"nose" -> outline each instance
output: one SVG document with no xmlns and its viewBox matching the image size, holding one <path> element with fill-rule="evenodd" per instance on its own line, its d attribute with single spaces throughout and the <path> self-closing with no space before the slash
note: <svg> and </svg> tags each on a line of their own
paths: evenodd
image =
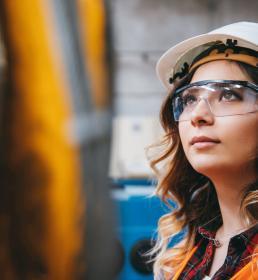
<svg viewBox="0 0 258 280">
<path fill-rule="evenodd" d="M 210 125 L 214 123 L 214 116 L 211 110 L 210 106 L 208 102 L 205 98 L 200 98 L 200 99 L 196 106 L 193 110 L 191 114 L 191 122 L 194 126 L 205 125 L 203 124 Z"/>
</svg>

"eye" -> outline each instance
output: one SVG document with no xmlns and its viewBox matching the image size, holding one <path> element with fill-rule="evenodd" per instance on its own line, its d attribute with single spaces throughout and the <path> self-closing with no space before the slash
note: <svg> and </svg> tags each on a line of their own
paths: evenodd
<svg viewBox="0 0 258 280">
<path fill-rule="evenodd" d="M 230 102 L 235 101 L 241 101 L 242 99 L 242 98 L 241 94 L 231 89 L 225 89 L 221 92 L 219 100 L 220 101 Z"/>
<path fill-rule="evenodd" d="M 182 99 L 184 107 L 190 106 L 194 104 L 195 104 L 196 100 L 197 100 L 196 96 L 195 96 L 191 94 L 184 94 L 186 95 L 182 96 Z"/>
</svg>

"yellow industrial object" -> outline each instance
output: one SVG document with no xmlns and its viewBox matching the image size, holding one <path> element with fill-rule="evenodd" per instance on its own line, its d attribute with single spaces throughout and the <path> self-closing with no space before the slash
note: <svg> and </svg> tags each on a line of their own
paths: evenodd
<svg viewBox="0 0 258 280">
<path fill-rule="evenodd" d="M 7 224 L 12 223 L 17 231 L 11 238 L 19 237 L 17 242 L 21 259 L 28 268 L 26 279 L 75 280 L 76 260 L 82 246 L 82 217 L 84 201 L 80 198 L 81 188 L 81 173 L 77 147 L 70 142 L 68 123 L 72 115 L 72 111 L 62 58 L 58 55 L 62 46 L 56 44 L 54 22 L 52 18 L 50 6 L 51 0 L 10 0 L 6 0 L 1 3 L 4 15 L 3 28 L 6 40 L 7 51 L 11 82 L 10 99 L 9 117 L 7 141 L 7 166 L 16 179 L 11 181 L 12 196 L 10 200 L 13 204 L 10 216 L 0 220 L 1 226 L 1 241 L 4 245 L 0 251 L 0 266 L 6 270 L 6 278 L 2 278 L 4 271 L 0 271 L 1 279 L 20 279 L 12 257 L 8 251 L 16 240 L 10 240 Z M 42 271 L 42 278 L 37 278 L 33 271 L 29 266 L 35 263 Z M 2 238 L 4 230 L 6 235 L 6 239 Z M 9 258 L 9 262 L 3 260 Z M 11 223 L 8 219 L 13 219 Z"/>
<path fill-rule="evenodd" d="M 78 10 L 80 14 L 80 24 L 82 32 L 82 37 L 84 45 L 86 62 L 91 85 L 92 99 L 97 110 L 101 110 L 106 109 L 110 104 L 110 95 L 109 74 L 107 62 L 106 35 L 106 16 L 104 2 L 103 0 L 78 0 Z"/>
</svg>

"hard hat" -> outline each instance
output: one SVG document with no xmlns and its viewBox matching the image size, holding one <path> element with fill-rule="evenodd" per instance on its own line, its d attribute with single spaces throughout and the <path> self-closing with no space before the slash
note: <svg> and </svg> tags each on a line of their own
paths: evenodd
<svg viewBox="0 0 258 280">
<path fill-rule="evenodd" d="M 194 64 L 198 66 L 202 63 L 214 60 L 223 59 L 230 59 L 244 62 L 258 67 L 258 23 L 248 22 L 237 22 L 214 30 L 208 33 L 193 37 L 182 42 L 174 46 L 168 50 L 162 55 L 157 64 L 156 69 L 157 74 L 163 85 L 171 92 L 177 81 L 179 81 L 193 69 Z M 196 58 L 201 54 L 205 53 L 206 50 L 206 54 L 201 56 L 203 61 L 195 62 Z M 244 50 L 242 53 L 239 49 Z"/>
</svg>

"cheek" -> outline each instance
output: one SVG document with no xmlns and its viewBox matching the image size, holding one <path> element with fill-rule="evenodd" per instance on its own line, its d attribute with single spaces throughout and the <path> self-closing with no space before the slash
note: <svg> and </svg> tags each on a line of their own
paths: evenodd
<svg viewBox="0 0 258 280">
<path fill-rule="evenodd" d="M 236 158 L 245 160 L 249 160 L 255 157 L 257 153 L 258 141 L 258 116 L 254 118 L 239 119 L 239 122 L 235 125 L 229 124 L 223 129 L 221 138 L 223 139 L 226 150 Z"/>
<path fill-rule="evenodd" d="M 190 133 L 190 129 L 189 124 L 186 123 L 188 122 L 181 122 L 183 123 L 179 123 L 179 132 L 180 138 L 184 151 L 187 157 L 188 146 L 189 142 L 191 139 Z"/>
</svg>

